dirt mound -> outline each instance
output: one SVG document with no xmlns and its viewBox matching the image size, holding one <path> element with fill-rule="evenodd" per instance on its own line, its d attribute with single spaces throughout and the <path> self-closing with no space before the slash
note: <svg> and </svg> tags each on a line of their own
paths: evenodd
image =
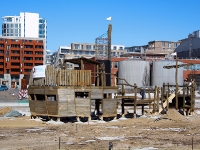
<svg viewBox="0 0 200 150">
<path fill-rule="evenodd" d="M 167 118 L 168 118 L 168 119 L 176 121 L 180 121 L 185 119 L 186 118 L 175 109 L 169 109 L 167 113 L 168 114 L 166 114 L 162 117 Z"/>
<path fill-rule="evenodd" d="M 0 116 L 1 116 L 11 111 L 12 109 L 9 107 L 5 107 L 1 109 L 0 110 Z"/>
</svg>

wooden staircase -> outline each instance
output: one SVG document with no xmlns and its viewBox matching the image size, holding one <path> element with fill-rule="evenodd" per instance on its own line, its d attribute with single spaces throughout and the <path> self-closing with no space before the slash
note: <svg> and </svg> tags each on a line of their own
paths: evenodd
<svg viewBox="0 0 200 150">
<path fill-rule="evenodd" d="M 167 101 L 166 99 L 165 101 L 161 107 L 161 109 L 160 107 L 158 113 L 157 111 L 158 114 L 162 112 L 164 108 L 165 109 L 167 107 L 168 103 L 172 102 L 173 99 L 176 95 L 175 91 L 168 97 Z M 182 90 L 182 88 L 181 88 L 179 89 L 178 89 L 177 93 L 181 91 L 179 90 Z"/>
</svg>

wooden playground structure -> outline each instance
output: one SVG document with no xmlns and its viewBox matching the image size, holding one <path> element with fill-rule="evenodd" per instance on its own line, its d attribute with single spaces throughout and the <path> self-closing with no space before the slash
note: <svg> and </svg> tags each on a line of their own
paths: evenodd
<svg viewBox="0 0 200 150">
<path fill-rule="evenodd" d="M 176 85 L 163 84 L 163 87 L 145 88 L 138 87 L 136 84 L 132 85 L 128 84 L 125 79 L 116 78 L 119 80 L 123 80 L 126 82 L 122 84 L 117 84 L 117 86 L 106 86 L 106 74 L 104 69 L 104 65 L 98 62 L 84 58 L 80 58 L 76 59 L 66 60 L 68 62 L 77 64 L 80 66 L 80 70 L 70 70 L 66 67 L 62 65 L 62 67 L 58 69 L 50 65 L 45 68 L 45 77 L 39 78 L 33 78 L 33 70 L 30 74 L 28 91 L 30 112 L 32 117 L 44 116 L 55 117 L 59 120 L 63 117 L 76 117 L 78 122 L 81 117 L 87 117 L 90 121 L 92 112 L 91 105 L 92 105 L 91 101 L 95 100 L 95 113 L 101 120 L 105 117 L 112 117 L 116 118 L 118 113 L 117 111 L 119 103 L 121 105 L 121 115 L 124 116 L 125 112 L 125 106 L 133 106 L 133 116 L 135 119 L 137 112 L 137 108 L 141 106 L 142 114 L 144 114 L 146 108 L 150 114 L 160 113 L 171 107 L 178 109 L 183 109 L 186 115 L 194 111 L 195 93 L 195 83 L 176 86 Z M 91 64 L 95 65 L 95 72 L 83 69 L 85 64 Z M 126 93 L 125 86 L 130 86 L 133 90 L 130 96 Z M 141 99 L 140 92 L 141 90 L 145 91 L 146 98 Z M 95 78 L 95 84 L 92 83 L 92 78 Z M 173 90 L 174 85 L 177 89 Z M 118 89 L 120 85 L 121 90 Z"/>
</svg>

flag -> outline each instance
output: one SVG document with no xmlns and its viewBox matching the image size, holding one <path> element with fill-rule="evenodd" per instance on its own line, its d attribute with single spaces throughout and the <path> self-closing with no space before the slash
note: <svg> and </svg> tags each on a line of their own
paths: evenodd
<svg viewBox="0 0 200 150">
<path fill-rule="evenodd" d="M 109 17 L 105 20 L 109 21 L 112 20 L 112 17 Z"/>
</svg>

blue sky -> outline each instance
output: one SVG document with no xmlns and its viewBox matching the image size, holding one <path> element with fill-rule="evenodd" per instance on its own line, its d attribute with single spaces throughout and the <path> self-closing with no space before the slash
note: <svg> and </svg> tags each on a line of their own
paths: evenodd
<svg viewBox="0 0 200 150">
<path fill-rule="evenodd" d="M 134 46 L 145 45 L 150 41 L 157 40 L 176 41 L 187 37 L 189 33 L 200 29 L 200 21 L 199 17 L 200 11 L 200 0 L 9 0 L 9 2 L 4 0 L 5 1 L 1 1 L 0 16 L 17 15 L 21 12 L 32 12 L 39 13 L 41 17 L 46 19 L 48 24 L 47 41 L 48 39 L 47 48 L 53 52 L 59 48 L 59 46 L 70 46 L 71 42 L 91 43 L 95 43 L 95 38 L 103 34 L 107 31 L 108 25 L 107 17 L 112 16 L 112 23 L 113 27 L 112 34 L 112 44 L 121 44 L 127 46 Z"/>
</svg>

